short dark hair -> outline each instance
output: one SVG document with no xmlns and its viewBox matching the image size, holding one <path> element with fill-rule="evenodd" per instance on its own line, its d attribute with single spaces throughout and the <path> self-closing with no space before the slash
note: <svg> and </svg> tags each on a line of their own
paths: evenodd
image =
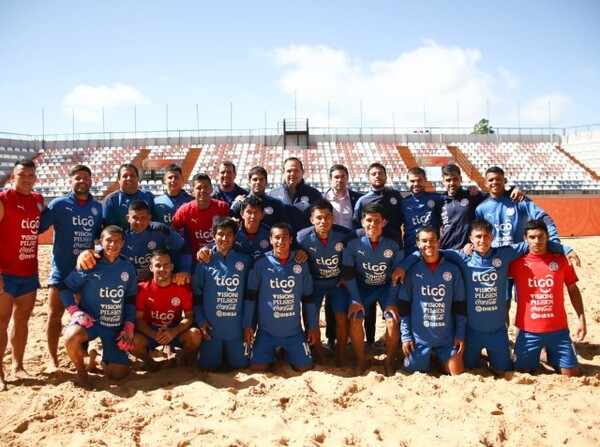
<svg viewBox="0 0 600 447">
<path fill-rule="evenodd" d="M 143 200 L 134 200 L 129 204 L 128 209 L 130 211 L 144 211 L 144 210 L 149 212 L 149 206 L 147 202 Z"/>
<path fill-rule="evenodd" d="M 223 216 L 214 216 L 211 232 L 214 236 L 219 229 L 227 228 L 231 229 L 234 234 L 237 232 L 238 227 L 236 222 L 231 217 Z"/>
<path fill-rule="evenodd" d="M 249 196 L 242 200 L 240 208 L 240 212 L 242 213 L 247 207 L 251 207 L 260 209 L 260 211 L 264 211 L 265 206 L 264 204 L 264 200 L 259 197 L 253 196 Z"/>
<path fill-rule="evenodd" d="M 381 203 L 377 202 L 371 202 L 364 206 L 362 210 L 361 218 L 363 218 L 368 214 L 380 214 L 384 220 L 386 217 L 386 212 L 385 208 Z"/>
<path fill-rule="evenodd" d="M 223 160 L 225 161 L 221 161 L 219 165 L 220 166 L 222 165 L 226 167 L 232 167 L 233 169 L 234 175 L 236 172 L 236 167 L 234 163 L 232 161 L 228 160 Z"/>
<path fill-rule="evenodd" d="M 174 163 L 170 164 L 164 169 L 165 176 L 167 172 L 177 172 L 183 176 L 182 168 L 178 165 Z"/>
<path fill-rule="evenodd" d="M 76 165 L 70 169 L 69 174 L 70 177 L 74 176 L 76 172 L 82 171 L 86 172 L 91 176 L 92 174 L 91 169 L 87 166 L 79 164 L 77 165 Z"/>
<path fill-rule="evenodd" d="M 158 249 L 154 251 L 153 251 L 151 255 L 151 259 L 162 256 L 168 256 L 171 263 L 173 262 L 172 260 L 171 253 L 166 249 Z"/>
<path fill-rule="evenodd" d="M 421 175 L 426 178 L 427 177 L 426 174 L 425 170 L 419 167 L 414 167 L 410 169 L 409 169 L 407 173 L 407 178 L 408 176 L 409 175 Z"/>
<path fill-rule="evenodd" d="M 375 168 L 379 168 L 383 170 L 383 171 L 387 178 L 387 172 L 385 167 L 382 163 L 376 162 L 374 162 L 369 165 L 367 169 L 367 177 L 369 174 L 371 169 Z"/>
<path fill-rule="evenodd" d="M 436 239 L 439 240 L 440 238 L 439 230 L 437 228 L 430 226 L 424 226 L 418 230 L 417 233 L 417 241 L 418 239 L 420 234 L 423 233 L 435 234 L 436 235 Z"/>
<path fill-rule="evenodd" d="M 283 168 L 288 161 L 293 161 L 297 162 L 300 166 L 300 168 L 303 172 L 304 171 L 303 164 L 301 160 L 299 158 L 295 157 L 288 157 L 283 161 L 282 168 Z"/>
<path fill-rule="evenodd" d="M 314 202 L 310 207 L 310 212 L 311 216 L 316 210 L 322 209 L 326 209 L 333 213 L 333 207 L 331 203 L 327 200 L 322 199 Z"/>
<path fill-rule="evenodd" d="M 274 230 L 279 229 L 283 229 L 287 230 L 288 233 L 291 237 L 293 234 L 292 229 L 290 225 L 288 223 L 284 222 L 277 222 L 272 225 L 270 233 L 271 236 L 273 234 Z"/>
<path fill-rule="evenodd" d="M 333 172 L 339 170 L 344 171 L 349 178 L 349 172 L 347 167 L 341 164 L 335 164 L 329 168 L 329 177 L 331 180 Z"/>
<path fill-rule="evenodd" d="M 261 175 L 265 177 L 265 180 L 268 180 L 268 176 L 267 172 L 265 168 L 261 166 L 254 166 L 249 170 L 248 175 L 248 180 L 250 180 L 252 176 L 257 174 Z"/>
<path fill-rule="evenodd" d="M 545 222 L 541 219 L 534 219 L 527 221 L 525 225 L 525 234 L 526 236 L 528 231 L 537 230 L 541 230 L 548 234 L 548 228 Z"/>
<path fill-rule="evenodd" d="M 212 188 L 212 181 L 210 177 L 206 173 L 202 172 L 195 174 L 192 179 L 192 184 L 199 181 L 208 181 Z"/>
<path fill-rule="evenodd" d="M 119 235 L 123 241 L 124 239 L 124 233 L 123 229 L 116 225 L 108 225 L 103 229 L 101 233 L 101 237 L 103 237 L 107 234 L 115 235 Z"/>
<path fill-rule="evenodd" d="M 16 161 L 15 160 L 14 167 L 18 166 L 22 166 L 28 168 L 36 169 L 36 166 L 33 160 L 24 158 L 25 159 L 20 159 Z"/>
<path fill-rule="evenodd" d="M 476 220 L 472 221 L 469 227 L 469 233 L 471 233 L 476 230 L 482 230 L 493 234 L 493 226 L 489 221 L 482 219 L 474 219 Z"/>
<path fill-rule="evenodd" d="M 125 163 L 120 165 L 117 172 L 118 178 L 120 178 L 122 169 L 131 169 L 135 172 L 137 177 L 139 178 L 139 171 L 135 164 L 131 163 Z"/>
<path fill-rule="evenodd" d="M 485 175 L 486 176 L 491 173 L 501 174 L 504 178 L 505 174 L 505 173 L 503 169 L 497 166 L 494 166 L 490 167 L 486 170 Z"/>
<path fill-rule="evenodd" d="M 449 176 L 456 174 L 460 176 L 461 176 L 461 171 L 459 167 L 455 164 L 450 164 L 442 168 L 442 177 Z"/>
</svg>

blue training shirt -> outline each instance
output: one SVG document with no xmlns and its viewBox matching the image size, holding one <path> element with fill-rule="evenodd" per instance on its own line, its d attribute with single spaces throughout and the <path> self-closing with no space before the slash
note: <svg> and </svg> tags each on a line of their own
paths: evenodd
<svg viewBox="0 0 600 447">
<path fill-rule="evenodd" d="M 127 194 L 118 189 L 105 197 L 102 203 L 103 209 L 103 222 L 104 226 L 111 225 L 116 225 L 124 229 L 128 226 L 127 217 L 130 202 L 137 200 L 144 200 L 148 205 L 150 214 L 154 213 L 154 196 L 151 192 L 139 190 L 133 194 Z"/>
<path fill-rule="evenodd" d="M 158 196 L 154 198 L 154 208 L 152 214 L 152 221 L 163 223 L 171 227 L 173 217 L 176 211 L 184 204 L 194 200 L 194 197 L 185 191 L 183 190 L 176 196 L 171 196 L 166 193 Z"/>
<path fill-rule="evenodd" d="M 404 218 L 404 246 L 406 254 L 416 251 L 417 233 L 420 229 L 426 226 L 430 226 L 439 229 L 440 225 L 435 210 L 436 203 L 441 199 L 441 195 L 437 193 L 424 192 L 416 195 L 412 194 L 405 197 L 401 203 L 401 207 Z"/>
</svg>

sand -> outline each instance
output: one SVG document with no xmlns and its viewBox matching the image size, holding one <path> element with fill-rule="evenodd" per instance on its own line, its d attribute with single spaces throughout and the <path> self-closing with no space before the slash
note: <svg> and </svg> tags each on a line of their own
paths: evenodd
<svg viewBox="0 0 600 447">
<path fill-rule="evenodd" d="M 553 446 L 557 445 L 580 446 L 600 445 L 600 281 L 595 256 L 600 250 L 600 237 L 564 240 L 582 257 L 582 267 L 578 269 L 588 324 L 588 338 L 577 346 L 583 376 L 569 379 L 553 373 L 543 366 L 536 375 L 516 373 L 507 378 L 497 379 L 482 367 L 457 377 L 444 376 L 438 373 L 409 375 L 399 372 L 389 379 L 383 375 L 381 341 L 376 344 L 374 365 L 368 374 L 353 378 L 352 368 L 335 368 L 333 359 L 309 372 L 300 375 L 279 361 L 268 374 L 250 374 L 246 372 L 202 373 L 192 367 L 164 369 L 155 373 L 146 373 L 139 362 L 133 365 L 133 373 L 122 382 L 115 382 L 98 375 L 92 375 L 98 386 L 94 392 L 74 386 L 75 372 L 60 342 L 61 369 L 49 376 L 41 374 L 49 359 L 45 342 L 45 330 L 47 290 L 41 288 L 31 321 L 25 368 L 35 376 L 30 380 L 17 380 L 9 374 L 10 364 L 5 364 L 9 390 L 0 394 L 0 446 L 7 446 L 331 446 Z M 50 246 L 41 248 L 41 277 L 43 286 L 48 276 Z M 575 319 L 571 306 L 567 303 L 572 328 Z M 10 362 L 10 346 L 4 362 Z"/>
</svg>

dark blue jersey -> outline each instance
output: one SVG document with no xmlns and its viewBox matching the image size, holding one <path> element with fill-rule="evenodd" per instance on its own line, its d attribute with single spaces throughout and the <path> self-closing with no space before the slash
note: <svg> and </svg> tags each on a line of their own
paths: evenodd
<svg viewBox="0 0 600 447">
<path fill-rule="evenodd" d="M 73 270 L 66 278 L 60 294 L 63 304 L 67 307 L 76 304 L 73 294 L 80 294 L 79 308 L 91 316 L 100 326 L 112 329 L 120 329 L 125 322 L 135 322 L 135 300 L 137 292 L 137 285 L 135 267 L 123 257 L 119 257 L 112 263 L 103 258 L 98 260 L 93 268 L 86 270 Z"/>
<path fill-rule="evenodd" d="M 404 221 L 401 206 L 402 197 L 400 191 L 390 188 L 386 188 L 380 191 L 372 190 L 357 200 L 354 210 L 353 222 L 356 229 L 361 228 L 362 210 L 364 206 L 370 203 L 381 203 L 385 208 L 387 223 L 386 228 L 390 229 L 401 234 L 401 227 Z"/>
<path fill-rule="evenodd" d="M 147 281 L 152 277 L 152 273 L 149 268 L 152 254 L 155 250 L 165 249 L 171 251 L 171 258 L 180 271 L 185 271 L 189 272 L 191 267 L 189 261 L 182 261 L 178 254 L 185 244 L 185 240 L 176 232 L 164 224 L 156 222 L 150 222 L 147 228 L 139 234 L 129 228 L 125 228 L 125 242 L 121 254 L 135 265 L 138 279 L 138 281 Z"/>
<path fill-rule="evenodd" d="M 273 224 L 282 222 L 290 224 L 289 217 L 286 208 L 281 200 L 278 199 L 265 194 L 256 196 L 264 201 L 264 215 L 261 223 L 271 228 Z M 230 212 L 231 215 L 236 218 L 241 219 L 241 201 L 236 201 L 231 205 Z M 254 196 L 251 192 L 248 197 Z"/>
<path fill-rule="evenodd" d="M 475 219 L 475 209 L 487 196 L 480 191 L 473 197 L 468 190 L 462 188 L 457 191 L 456 195 L 452 196 L 446 192 L 442 194 L 440 200 L 436 201 L 435 211 L 438 221 L 441 227 L 441 248 L 461 250 L 469 241 L 469 230 L 471 222 Z"/>
<path fill-rule="evenodd" d="M 442 257 L 434 272 L 430 268 L 423 260 L 419 260 L 416 264 L 407 271 L 404 282 L 398 289 L 398 299 L 397 304 L 401 311 L 401 342 L 414 341 L 425 346 L 438 347 L 454 343 L 454 339 L 464 339 L 467 319 L 465 313 L 456 311 L 457 303 L 464 305 L 466 295 L 461 271 L 457 266 L 447 261 Z M 410 309 L 405 312 L 401 310 L 406 307 Z M 407 303 L 403 308 L 402 302 Z"/>
<path fill-rule="evenodd" d="M 127 217 L 129 205 L 132 201 L 139 200 L 145 201 L 148 205 L 150 214 L 154 213 L 154 197 L 151 192 L 139 190 L 133 194 L 127 194 L 118 189 L 105 197 L 102 203 L 103 209 L 103 222 L 104 226 L 111 225 L 116 225 L 122 228 L 126 228 L 128 224 Z"/>
<path fill-rule="evenodd" d="M 94 248 L 94 242 L 99 236 L 102 224 L 102 206 L 89 195 L 87 201 L 81 206 L 71 191 L 64 196 L 52 200 L 41 215 L 39 232 L 41 233 L 54 225 L 52 265 L 58 272 L 61 280 L 75 268 L 77 257 L 84 250 Z"/>
<path fill-rule="evenodd" d="M 252 240 L 250 240 L 245 230 L 243 230 L 243 222 L 238 229 L 236 234 L 236 238 L 234 244 L 234 249 L 239 252 L 250 255 L 253 260 L 257 259 L 273 249 L 270 242 L 270 228 L 263 224 L 262 223 L 258 230 L 255 234 Z"/>
<path fill-rule="evenodd" d="M 309 256 L 309 264 L 315 289 L 326 289 L 335 287 L 341 278 L 342 268 L 342 255 L 345 241 L 350 230 L 344 227 L 338 225 L 334 225 L 328 234 L 327 243 L 323 244 L 321 240 L 317 235 L 314 227 L 307 228 L 302 230 L 298 233 L 297 239 L 300 246 Z"/>
<path fill-rule="evenodd" d="M 165 193 L 154 198 L 154 209 L 152 213 L 152 220 L 156 222 L 163 223 L 171 227 L 172 220 L 175 213 L 180 206 L 194 200 L 194 197 L 185 191 L 183 190 L 176 196 L 171 196 Z"/>
<path fill-rule="evenodd" d="M 442 197 L 437 193 L 424 192 L 416 195 L 412 194 L 405 197 L 401 203 L 402 212 L 404 217 L 404 246 L 406 254 L 411 253 L 417 250 L 416 244 L 418 231 L 425 226 L 431 226 L 437 229 L 440 227 L 438 220 L 434 211 L 436 203 Z"/>
<path fill-rule="evenodd" d="M 297 185 L 295 195 L 292 196 L 287 185 L 283 185 L 273 189 L 269 194 L 272 197 L 279 199 L 285 206 L 294 236 L 302 229 L 311 226 L 310 219 L 310 205 L 323 198 L 321 193 L 316 189 L 308 185 L 303 180 Z"/>
<path fill-rule="evenodd" d="M 533 202 L 529 200 L 524 200 L 520 202 L 514 202 L 505 195 L 497 199 L 490 196 L 476 208 L 476 217 L 480 219 L 484 219 L 490 222 L 493 226 L 494 239 L 492 243 L 493 247 L 511 245 L 522 241 L 525 234 L 525 225 L 528 220 L 533 219 L 541 219 L 546 223 L 550 239 L 556 242 L 560 242 L 555 224 L 547 214 Z"/>
<path fill-rule="evenodd" d="M 313 295 L 313 283 L 307 263 L 298 263 L 294 261 L 295 252 L 291 251 L 288 261 L 283 265 L 271 252 L 256 261 L 248 277 L 248 290 L 253 293 L 255 299 L 246 299 L 244 309 L 244 327 L 251 327 L 255 306 L 258 308 L 258 324 L 259 328 L 276 337 L 288 337 L 302 333 L 302 316 L 301 311 L 303 306 L 309 325 L 309 329 L 318 329 L 316 310 Z"/>
<path fill-rule="evenodd" d="M 242 317 L 243 313 L 243 301 L 246 284 L 246 279 L 252 262 L 250 256 L 231 250 L 225 257 L 218 251 L 213 251 L 209 264 L 198 263 L 193 277 L 192 284 L 195 299 L 194 312 L 199 325 L 207 323 L 211 326 L 210 335 L 220 339 L 239 339 L 243 337 Z"/>
<path fill-rule="evenodd" d="M 223 191 L 219 185 L 215 186 L 211 194 L 211 198 L 217 199 L 227 203 L 231 207 L 232 204 L 235 198 L 239 196 L 247 196 L 249 192 L 245 189 L 234 183 L 234 187 L 231 192 L 227 192 Z"/>
</svg>

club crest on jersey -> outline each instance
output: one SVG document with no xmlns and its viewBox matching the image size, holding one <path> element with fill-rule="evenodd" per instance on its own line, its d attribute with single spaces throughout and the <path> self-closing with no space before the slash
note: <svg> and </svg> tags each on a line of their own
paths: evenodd
<svg viewBox="0 0 600 447">
<path fill-rule="evenodd" d="M 515 209 L 513 208 L 508 208 L 506 211 L 506 215 L 509 216 L 513 216 L 515 213 Z"/>
<path fill-rule="evenodd" d="M 335 246 L 335 250 L 338 252 L 341 252 L 343 249 L 343 244 L 342 242 L 338 242 Z"/>
<path fill-rule="evenodd" d="M 268 215 L 272 215 L 274 211 L 272 207 L 265 207 L 264 212 Z"/>
<path fill-rule="evenodd" d="M 171 300 L 171 305 L 174 306 L 179 306 L 181 302 L 180 298 L 178 297 L 173 297 Z"/>
<path fill-rule="evenodd" d="M 269 244 L 269 241 L 265 239 L 264 239 L 260 241 L 260 247 L 264 249 L 268 248 Z"/>
<path fill-rule="evenodd" d="M 37 203 L 37 207 L 39 212 L 42 212 L 43 208 L 44 205 L 40 203 Z"/>
<path fill-rule="evenodd" d="M 465 198 L 464 198 L 460 201 L 460 205 L 464 207 L 467 207 L 469 204 L 469 200 Z"/>
<path fill-rule="evenodd" d="M 148 244 L 148 249 L 152 250 L 156 249 L 156 242 L 154 241 L 149 241 Z"/>
<path fill-rule="evenodd" d="M 244 266 L 243 262 L 239 261 L 237 262 L 236 262 L 235 266 L 236 270 L 240 271 L 244 270 Z"/>
<path fill-rule="evenodd" d="M 302 201 L 300 202 L 307 203 L 309 202 L 309 198 L 306 196 L 302 196 L 300 200 Z"/>
<path fill-rule="evenodd" d="M 121 276 L 121 280 L 125 282 L 129 280 L 129 276 L 128 272 L 122 272 L 120 278 Z"/>
<path fill-rule="evenodd" d="M 444 280 L 448 282 L 451 281 L 453 276 L 451 272 L 444 272 L 442 276 Z"/>
<path fill-rule="evenodd" d="M 435 205 L 435 201 L 431 199 L 427 201 L 427 205 L 429 208 L 433 208 Z"/>
<path fill-rule="evenodd" d="M 294 264 L 293 271 L 294 273 L 298 274 L 302 273 L 302 266 L 298 264 L 296 264 L 295 266 Z"/>
<path fill-rule="evenodd" d="M 498 268 L 502 266 L 502 260 L 498 258 L 494 258 L 492 261 L 492 265 L 497 268 Z"/>
<path fill-rule="evenodd" d="M 395 197 L 391 197 L 393 198 L 390 198 L 390 203 L 393 205 L 397 205 L 397 203 L 398 203 L 396 198 Z"/>
<path fill-rule="evenodd" d="M 95 216 L 99 215 L 98 214 L 98 210 L 96 208 L 92 208 L 91 211 L 91 213 Z"/>
<path fill-rule="evenodd" d="M 393 255 L 393 250 L 389 249 L 386 249 L 383 254 L 384 257 L 387 258 L 391 258 Z"/>
<path fill-rule="evenodd" d="M 558 263 L 557 263 L 553 261 L 551 262 L 550 262 L 548 266 L 550 270 L 551 271 L 556 272 L 554 271 L 558 271 L 559 267 Z"/>
</svg>

